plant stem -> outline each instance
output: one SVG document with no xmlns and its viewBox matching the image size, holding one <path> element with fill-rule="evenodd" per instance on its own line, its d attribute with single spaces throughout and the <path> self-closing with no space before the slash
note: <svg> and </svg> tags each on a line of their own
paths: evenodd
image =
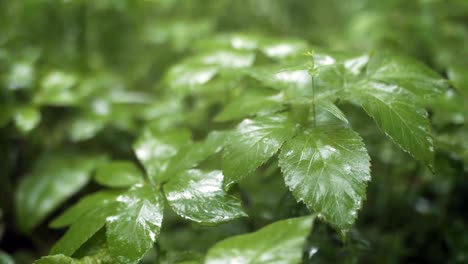
<svg viewBox="0 0 468 264">
<path fill-rule="evenodd" d="M 315 75 L 311 74 L 311 78 L 312 94 L 312 106 L 313 122 L 314 126 L 316 126 L 316 110 L 315 93 L 314 76 Z"/>
</svg>

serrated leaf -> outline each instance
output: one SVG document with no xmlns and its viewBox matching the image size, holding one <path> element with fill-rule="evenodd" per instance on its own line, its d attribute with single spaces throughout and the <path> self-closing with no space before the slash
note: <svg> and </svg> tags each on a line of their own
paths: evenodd
<svg viewBox="0 0 468 264">
<path fill-rule="evenodd" d="M 209 224 L 214 224 L 229 221 L 236 218 L 246 216 L 242 209 L 241 203 L 239 199 L 226 193 L 223 189 L 223 175 L 221 171 L 215 171 L 207 172 L 194 169 L 183 172 L 171 179 L 164 187 L 167 199 L 172 208 L 178 215 L 195 222 Z"/>
<path fill-rule="evenodd" d="M 323 219 L 344 234 L 353 224 L 357 216 L 357 210 L 361 207 L 361 203 L 365 199 L 367 183 L 370 179 L 370 170 L 369 157 L 360 136 L 348 128 L 335 126 L 318 126 L 302 133 L 285 143 L 279 156 L 279 164 L 283 173 L 286 185 L 290 188 L 294 196 L 298 201 L 302 201 Z"/>
<path fill-rule="evenodd" d="M 246 119 L 240 123 L 237 127 L 229 136 L 225 144 L 225 148 L 223 152 L 223 163 L 222 165 L 226 184 L 229 185 L 240 180 L 248 175 L 274 155 L 285 141 L 293 136 L 296 128 L 295 124 L 284 115 L 271 115 L 273 116 L 258 117 L 254 119 Z"/>
<path fill-rule="evenodd" d="M 335 117 L 342 121 L 346 124 L 350 123 L 349 122 L 343 112 L 332 102 L 328 100 L 321 100 L 317 102 L 317 107 L 318 107 L 326 111 L 331 114 Z"/>
<path fill-rule="evenodd" d="M 112 256 L 122 263 L 137 263 L 143 256 L 153 245 L 157 238 L 161 227 L 163 216 L 163 208 L 164 206 L 163 199 L 150 185 L 136 185 L 127 192 L 121 195 L 116 199 L 118 203 L 117 212 L 111 216 L 107 218 L 107 241 L 109 250 Z"/>
<path fill-rule="evenodd" d="M 99 184 L 110 187 L 129 187 L 135 184 L 143 182 L 143 177 L 142 173 L 138 167 L 134 163 L 127 161 L 113 161 L 108 163 L 103 164 L 98 168 L 96 172 L 95 179 Z"/>
<path fill-rule="evenodd" d="M 117 191 L 114 190 L 110 191 L 104 191 L 95 193 L 84 197 L 77 203 L 68 209 L 50 223 L 50 226 L 54 228 L 59 228 L 67 226 L 72 224 L 79 220 L 81 215 L 95 208 L 99 208 L 104 207 L 114 202 L 119 195 L 121 195 L 122 191 Z"/>
<path fill-rule="evenodd" d="M 367 75 L 373 79 L 373 80 L 396 84 L 419 96 L 424 97 L 436 96 L 442 93 L 447 86 L 446 82 L 434 71 L 422 63 L 412 59 L 387 53 L 378 53 L 370 57 L 367 67 Z"/>
<path fill-rule="evenodd" d="M 418 160 L 431 167 L 433 164 L 434 153 L 433 142 L 430 124 L 426 112 L 410 94 L 398 86 L 374 82 L 361 83 L 359 87 L 355 87 L 355 92 L 351 94 L 362 106 L 367 113 L 375 120 L 380 129 L 405 151 L 409 153 Z"/>
<path fill-rule="evenodd" d="M 45 155 L 39 159 L 31 172 L 20 183 L 16 193 L 16 208 L 18 224 L 21 231 L 26 232 L 30 231 L 44 220 L 51 212 L 62 204 L 66 200 L 87 184 L 91 176 L 91 173 L 95 166 L 104 160 L 103 156 L 91 155 L 93 154 L 82 155 L 56 152 Z"/>
<path fill-rule="evenodd" d="M 150 178 L 154 180 L 159 180 L 160 178 L 166 170 L 170 160 L 178 151 L 184 145 L 191 143 L 190 134 L 188 131 L 182 130 L 163 132 L 157 132 L 148 128 L 143 131 L 142 135 L 138 138 L 133 147 L 137 157 L 143 164 Z"/>
<path fill-rule="evenodd" d="M 233 264 L 287 263 L 292 264 L 296 263 L 301 264 L 303 249 L 306 239 L 312 228 L 314 217 L 307 216 L 305 217 L 295 218 L 278 221 L 250 234 L 241 235 L 229 238 L 218 243 L 209 250 L 205 262 L 207 264 L 216 264 L 220 263 Z"/>
<path fill-rule="evenodd" d="M 285 107 L 282 101 L 284 98 L 284 93 L 279 93 L 272 96 L 261 95 L 257 94 L 247 94 L 244 96 L 237 98 L 233 101 L 226 105 L 222 112 L 215 117 L 215 121 L 221 122 L 255 115 L 259 113 L 261 114 L 265 114 L 281 110 Z"/>
</svg>

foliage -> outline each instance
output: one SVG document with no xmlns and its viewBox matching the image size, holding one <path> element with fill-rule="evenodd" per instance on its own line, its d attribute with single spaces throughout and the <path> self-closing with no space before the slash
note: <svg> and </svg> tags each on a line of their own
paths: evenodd
<svg viewBox="0 0 468 264">
<path fill-rule="evenodd" d="M 4 196 L 0 202 L 0 261 L 7 263 L 299 263 L 369 262 L 462 263 L 468 260 L 468 226 L 466 205 L 468 156 L 465 101 L 468 95 L 467 27 L 468 7 L 465 1 L 305 1 L 221 0 L 208 2 L 168 0 L 160 1 L 75 1 L 0 1 L 0 106 L 1 160 L 0 190 Z"/>
</svg>

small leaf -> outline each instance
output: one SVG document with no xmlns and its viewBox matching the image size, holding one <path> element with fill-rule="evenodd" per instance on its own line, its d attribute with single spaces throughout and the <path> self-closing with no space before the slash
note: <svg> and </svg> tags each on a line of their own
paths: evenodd
<svg viewBox="0 0 468 264">
<path fill-rule="evenodd" d="M 78 81 L 77 76 L 71 73 L 60 71 L 51 71 L 42 79 L 39 91 L 35 95 L 34 101 L 40 104 L 45 104 L 59 106 L 64 106 L 73 105 L 77 103 L 83 96 L 76 89 L 76 85 Z"/>
<path fill-rule="evenodd" d="M 320 217 L 337 229 L 341 230 L 343 234 L 352 226 L 357 216 L 357 210 L 361 207 L 361 203 L 365 199 L 367 183 L 370 179 L 370 170 L 369 157 L 360 136 L 348 128 L 335 126 L 318 126 L 302 133 L 285 143 L 279 156 L 279 163 L 284 175 L 285 183 L 291 190 L 298 201 L 302 201 Z"/>
<path fill-rule="evenodd" d="M 382 83 L 372 82 L 361 83 L 359 87 L 355 87 L 355 92 L 351 94 L 362 106 L 367 113 L 375 120 L 380 129 L 405 151 L 409 153 L 415 158 L 430 167 L 433 165 L 434 151 L 433 142 L 430 124 L 426 112 L 410 94 L 396 85 L 390 85 Z"/>
<path fill-rule="evenodd" d="M 16 197 L 16 203 L 18 224 L 21 231 L 28 232 L 38 225 L 49 214 L 66 200 L 87 184 L 90 178 L 91 171 L 95 168 L 96 165 L 103 161 L 103 156 L 89 155 L 82 155 L 66 153 L 51 153 L 45 155 L 38 160 L 35 166 L 28 176 L 23 179 L 19 185 Z"/>
<path fill-rule="evenodd" d="M 216 171 L 206 172 L 199 170 L 188 170 L 171 179 L 164 187 L 166 197 L 174 211 L 179 215 L 190 220 L 201 223 L 214 224 L 229 221 L 236 218 L 246 216 L 242 209 L 241 203 L 239 199 L 226 193 L 222 187 L 223 179 L 223 175 L 221 171 Z"/>
<path fill-rule="evenodd" d="M 107 218 L 107 241 L 110 253 L 121 263 L 137 263 L 143 256 L 153 245 L 157 238 L 161 227 L 163 216 L 163 208 L 164 204 L 161 196 L 147 184 L 142 186 L 138 184 L 133 187 L 127 192 L 121 195 L 117 199 L 118 205 L 116 213 Z"/>
<path fill-rule="evenodd" d="M 138 158 L 144 166 L 151 180 L 160 179 L 166 170 L 170 160 L 178 151 L 181 147 L 191 142 L 190 133 L 184 130 L 180 130 L 167 132 L 157 132 L 148 128 L 146 128 L 134 144 L 134 150 Z"/>
<path fill-rule="evenodd" d="M 134 163 L 127 161 L 114 161 L 107 163 L 103 164 L 96 170 L 95 180 L 99 183 L 105 186 L 112 187 L 129 187 L 137 183 L 139 183 L 143 180 L 141 171 Z"/>
<path fill-rule="evenodd" d="M 314 217 L 308 216 L 304 217 L 282 220 L 269 225 L 253 233 L 231 237 L 216 244 L 208 251 L 205 263 L 210 264 L 224 263 L 229 264 L 249 264 L 272 263 L 284 263 L 297 264 L 301 263 L 304 245 L 307 237 L 311 230 Z"/>
<path fill-rule="evenodd" d="M 254 119 L 246 119 L 240 123 L 234 131 L 228 137 L 223 154 L 223 162 L 222 166 L 226 179 L 227 186 L 238 181 L 247 176 L 253 171 L 273 156 L 279 149 L 283 143 L 294 135 L 296 126 L 285 115 L 274 115 L 272 116 L 258 117 Z"/>
<path fill-rule="evenodd" d="M 22 107 L 18 109 L 16 109 L 14 118 L 16 125 L 19 129 L 21 131 L 25 133 L 30 131 L 34 129 L 39 123 L 41 120 L 41 115 L 40 111 L 36 108 L 31 106 L 26 106 L 28 107 Z"/>
</svg>

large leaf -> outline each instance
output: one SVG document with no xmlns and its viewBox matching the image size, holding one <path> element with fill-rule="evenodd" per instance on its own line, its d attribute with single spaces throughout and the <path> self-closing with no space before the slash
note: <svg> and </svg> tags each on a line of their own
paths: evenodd
<svg viewBox="0 0 468 264">
<path fill-rule="evenodd" d="M 398 86 L 375 82 L 365 82 L 354 88 L 351 94 L 362 106 L 367 113 L 375 120 L 380 129 L 405 151 L 410 153 L 413 157 L 429 166 L 432 166 L 434 154 L 433 142 L 430 124 L 426 112 L 415 100 L 410 94 Z"/>
<path fill-rule="evenodd" d="M 174 211 L 179 215 L 190 220 L 201 223 L 212 224 L 224 222 L 247 215 L 242 210 L 240 199 L 226 193 L 223 189 L 223 175 L 221 171 L 215 171 L 207 172 L 193 169 L 180 174 L 175 177 L 164 186 L 166 197 Z"/>
<path fill-rule="evenodd" d="M 99 183 L 106 186 L 113 187 L 128 187 L 143 181 L 142 174 L 140 170 L 134 163 L 127 161 L 113 161 L 102 165 L 96 170 L 95 180 Z"/>
<path fill-rule="evenodd" d="M 143 256 L 153 245 L 157 238 L 162 224 L 164 203 L 162 198 L 151 186 L 138 184 L 133 187 L 127 192 L 117 197 L 118 206 L 116 214 L 107 218 L 107 241 L 109 250 L 112 256 L 122 263 L 137 263 Z"/>
<path fill-rule="evenodd" d="M 429 97 L 442 93 L 447 86 L 445 81 L 434 71 L 420 62 L 405 57 L 393 55 L 388 53 L 377 53 L 370 58 L 367 68 L 367 74 L 374 80 L 397 84 L 412 92 L 413 93 L 422 97 Z"/>
<path fill-rule="evenodd" d="M 82 155 L 66 153 L 51 153 L 45 155 L 38 160 L 34 168 L 24 179 L 19 185 L 16 195 L 16 209 L 19 228 L 24 232 L 30 231 L 44 220 L 49 214 L 66 200 L 86 185 L 90 178 L 91 172 L 97 164 L 103 161 L 103 157 L 89 154 L 87 155 Z"/>
<path fill-rule="evenodd" d="M 134 149 L 137 157 L 143 164 L 151 180 L 152 179 L 160 179 L 166 170 L 171 158 L 178 152 L 179 148 L 191 142 L 190 133 L 184 130 L 180 130 L 167 132 L 158 132 L 151 129 L 147 128 L 137 140 L 134 145 Z"/>
<path fill-rule="evenodd" d="M 365 197 L 367 183 L 370 179 L 370 170 L 369 157 L 360 136 L 348 128 L 336 126 L 317 126 L 308 131 L 304 131 L 284 145 L 279 156 L 279 163 L 284 175 L 285 183 L 291 190 L 298 201 L 302 201 L 321 218 L 344 233 L 352 226 L 357 216 L 357 211 Z"/>
<path fill-rule="evenodd" d="M 272 157 L 279 149 L 283 143 L 285 141 L 293 136 L 295 131 L 295 124 L 289 120 L 287 116 L 283 115 L 270 115 L 272 116 L 259 117 L 252 119 L 246 119 L 240 123 L 227 140 L 223 154 L 223 171 L 225 175 L 227 185 L 238 181 L 245 177 L 262 164 Z"/>
<path fill-rule="evenodd" d="M 216 264 L 220 263 L 231 264 L 246 264 L 289 263 L 287 264 L 301 263 L 303 250 L 306 239 L 311 230 L 313 222 L 313 217 L 307 216 L 305 217 L 295 218 L 279 221 L 269 225 L 253 233 L 232 237 L 218 243 L 209 250 L 205 262 L 207 264 Z"/>
</svg>

